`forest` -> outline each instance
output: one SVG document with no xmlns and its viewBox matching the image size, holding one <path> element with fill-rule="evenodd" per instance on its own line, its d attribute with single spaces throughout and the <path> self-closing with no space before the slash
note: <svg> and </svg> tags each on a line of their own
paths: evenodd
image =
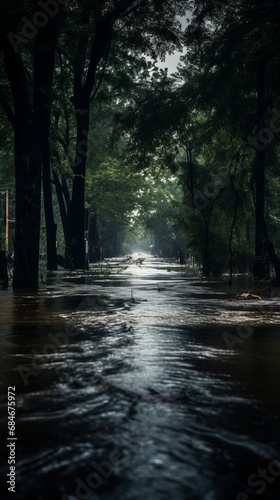
<svg viewBox="0 0 280 500">
<path fill-rule="evenodd" d="M 0 461 L 1 499 L 46 500 L 279 500 L 280 480 L 279 382 L 280 378 L 280 166 L 280 0 L 31 0 L 0 0 L 0 442 L 5 460 Z"/>
<path fill-rule="evenodd" d="M 14 255 L 13 289 L 38 288 L 40 260 L 46 259 L 47 270 L 56 270 L 58 265 L 71 269 L 87 269 L 90 263 L 105 258 L 128 254 L 138 245 L 144 250 L 194 266 L 205 277 L 228 273 L 230 283 L 233 275 L 241 273 L 260 278 L 270 275 L 280 278 L 280 222 L 279 144 L 280 116 L 279 46 L 280 6 L 276 0 L 269 1 L 103 0 L 5 0 L 1 2 L 0 145 L 1 233 L 1 252 Z M 180 62 L 175 73 L 165 67 L 165 56 L 180 52 Z"/>
</svg>

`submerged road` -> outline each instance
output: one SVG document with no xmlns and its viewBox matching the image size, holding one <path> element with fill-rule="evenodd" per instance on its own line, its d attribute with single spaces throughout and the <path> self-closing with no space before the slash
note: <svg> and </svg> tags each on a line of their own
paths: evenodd
<svg viewBox="0 0 280 500">
<path fill-rule="evenodd" d="M 221 500 L 280 499 L 280 492 L 280 304 L 277 298 L 258 301 L 236 301 L 234 293 L 247 291 L 239 287 L 231 289 L 221 282 L 207 281 L 189 275 L 177 265 L 146 255 L 133 255 L 134 263 L 110 262 L 99 269 L 93 268 L 86 274 L 59 272 L 48 275 L 39 292 L 26 294 L 0 291 L 1 413 L 1 448 L 4 453 L 1 463 L 1 499 L 32 500 Z M 7 387 L 15 387 L 15 436 L 8 435 Z M 15 443 L 15 494 L 8 490 L 10 469 L 7 443 Z M 136 259 L 145 258 L 142 265 L 135 263 Z"/>
</svg>

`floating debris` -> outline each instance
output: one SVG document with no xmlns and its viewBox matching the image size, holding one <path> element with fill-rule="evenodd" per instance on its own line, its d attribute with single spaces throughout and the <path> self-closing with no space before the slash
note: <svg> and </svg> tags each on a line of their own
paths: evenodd
<svg viewBox="0 0 280 500">
<path fill-rule="evenodd" d="M 131 299 L 132 303 L 135 303 L 135 300 L 133 296 L 133 291 L 131 288 Z"/>
<path fill-rule="evenodd" d="M 158 285 L 158 290 L 159 292 L 167 290 L 166 289 L 166 288 L 162 286 L 161 288 L 159 284 Z"/>
<path fill-rule="evenodd" d="M 145 259 L 146 258 L 139 258 L 135 260 L 135 263 L 138 265 L 142 265 Z"/>
<path fill-rule="evenodd" d="M 236 299 L 245 300 L 262 300 L 262 297 L 259 296 L 248 292 L 247 293 L 243 293 L 239 295 L 237 293 L 236 298 Z"/>
</svg>

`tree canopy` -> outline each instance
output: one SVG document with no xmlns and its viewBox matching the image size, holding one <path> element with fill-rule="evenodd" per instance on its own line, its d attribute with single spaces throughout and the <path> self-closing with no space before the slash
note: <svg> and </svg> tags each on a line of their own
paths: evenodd
<svg viewBox="0 0 280 500">
<path fill-rule="evenodd" d="M 38 287 L 42 187 L 46 235 L 45 242 L 49 269 L 57 269 L 57 241 L 65 254 L 65 267 L 84 268 L 88 265 L 86 251 L 88 237 L 90 259 L 121 253 L 136 233 L 145 235 L 159 254 L 192 257 L 205 275 L 229 272 L 253 271 L 256 278 L 267 272 L 268 261 L 276 262 L 269 242 L 273 241 L 277 249 L 280 240 L 278 191 L 279 133 L 279 39 L 280 8 L 276 0 L 256 2 L 243 1 L 231 2 L 135 0 L 98 1 L 86 0 L 14 1 L 1 3 L 0 40 L 1 57 L 0 90 L 1 117 L 0 170 L 2 184 L 8 185 L 15 198 L 15 253 L 14 288 Z M 176 50 L 184 50 L 177 72 L 171 75 L 157 64 Z M 190 12 L 184 26 L 179 20 Z"/>
</svg>

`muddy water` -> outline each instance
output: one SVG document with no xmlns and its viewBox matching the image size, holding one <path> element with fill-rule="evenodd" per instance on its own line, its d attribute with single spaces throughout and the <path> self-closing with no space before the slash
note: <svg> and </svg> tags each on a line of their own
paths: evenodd
<svg viewBox="0 0 280 500">
<path fill-rule="evenodd" d="M 135 264 L 104 267 L 101 272 L 94 269 L 86 275 L 61 272 L 49 275 L 38 293 L 24 293 L 0 292 L 1 410 L 1 447 L 4 452 L 1 468 L 3 492 L 1 498 L 56 500 L 88 499 L 93 500 L 218 500 L 279 499 L 280 495 L 280 341 L 279 334 L 280 304 L 278 298 L 268 298 L 260 302 L 235 301 L 236 290 L 243 291 L 241 285 L 232 290 L 220 282 L 208 282 L 185 274 L 178 266 L 147 256 L 142 266 Z M 7 386 L 16 386 L 16 494 L 7 492 Z"/>
</svg>

